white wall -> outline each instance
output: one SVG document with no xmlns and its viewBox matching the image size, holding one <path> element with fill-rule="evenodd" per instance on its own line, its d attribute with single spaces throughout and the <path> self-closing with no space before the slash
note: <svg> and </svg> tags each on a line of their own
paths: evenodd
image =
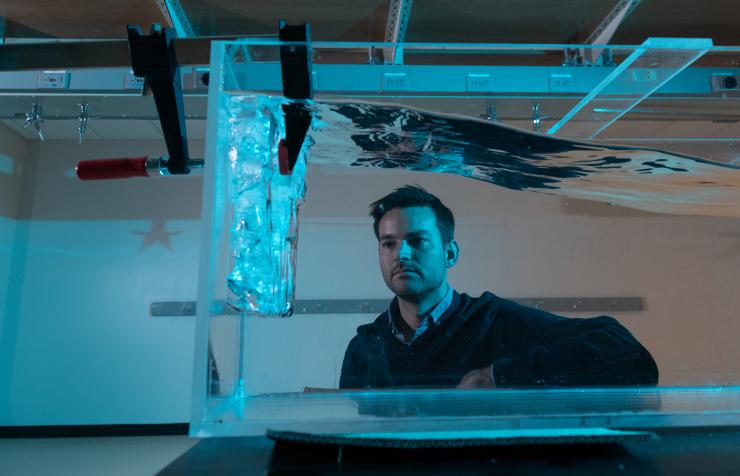
<svg viewBox="0 0 740 476">
<path fill-rule="evenodd" d="M 13 347 L 12 337 L 15 333 L 14 322 L 5 318 L 12 311 L 18 302 L 14 297 L 21 288 L 18 272 L 23 268 L 24 250 L 16 248 L 16 243 L 23 240 L 24 227 L 17 225 L 21 206 L 21 194 L 24 176 L 28 177 L 29 173 L 24 173 L 27 164 L 28 146 L 26 141 L 10 131 L 4 125 L 0 125 L 0 416 L 8 407 L 9 376 L 10 368 L 6 363 L 12 357 Z"/>
<path fill-rule="evenodd" d="M 9 280 L 13 246 L 18 216 L 22 183 L 21 177 L 23 161 L 27 154 L 27 145 L 25 141 L 4 126 L 0 124 L 0 310 L 2 310 L 7 299 L 7 289 Z M 0 326 L 0 336 L 2 332 L 2 326 Z"/>
<path fill-rule="evenodd" d="M 367 204 L 403 183 L 417 183 L 438 194 L 456 213 L 462 255 L 450 278 L 456 289 L 476 295 L 486 289 L 507 297 L 644 296 L 648 307 L 644 313 L 615 315 L 646 344 L 658 361 L 663 385 L 737 382 L 740 358 L 737 283 L 740 277 L 740 220 L 663 216 L 525 192 L 516 192 L 453 176 L 414 174 L 397 171 L 339 170 L 328 167 L 310 171 L 300 234 L 297 299 L 390 298 L 378 272 Z M 12 390 L 9 410 L 0 415 L 0 424 L 162 423 L 188 420 L 194 323 L 191 317 L 149 317 L 149 302 L 196 299 L 201 179 L 197 177 L 83 183 L 71 176 L 75 162 L 85 158 L 162 153 L 161 142 L 90 142 L 80 145 L 73 142 L 48 142 L 39 147 L 23 279 L 12 357 Z M 253 389 L 284 391 L 335 385 L 343 351 L 356 326 L 375 316 L 296 316 L 287 320 L 250 321 L 247 337 Z M 193 156 L 201 155 L 203 143 L 192 143 Z"/>
<path fill-rule="evenodd" d="M 73 174 L 74 165 L 82 159 L 163 153 L 161 142 L 89 142 L 79 145 L 74 142 L 48 142 L 39 147 L 23 284 L 13 358 L 10 411 L 1 417 L 0 422 L 14 425 L 162 422 L 187 421 L 192 363 L 193 321 L 188 317 L 164 319 L 149 317 L 149 302 L 165 300 L 191 300 L 195 297 L 201 185 L 199 177 L 101 182 L 80 182 Z M 194 155 L 202 155 L 202 142 L 190 145 Z"/>
</svg>

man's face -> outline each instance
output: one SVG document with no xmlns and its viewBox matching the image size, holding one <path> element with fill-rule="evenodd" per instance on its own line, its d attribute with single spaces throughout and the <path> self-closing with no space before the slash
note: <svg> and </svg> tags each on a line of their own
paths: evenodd
<svg viewBox="0 0 740 476">
<path fill-rule="evenodd" d="M 446 282 L 447 268 L 454 264 L 457 254 L 455 241 L 445 246 L 442 242 L 434 213 L 430 207 L 395 208 L 385 213 L 378 224 L 379 244 L 379 259 L 381 271 L 386 285 L 398 296 L 409 299 L 419 299 L 440 289 Z"/>
</svg>

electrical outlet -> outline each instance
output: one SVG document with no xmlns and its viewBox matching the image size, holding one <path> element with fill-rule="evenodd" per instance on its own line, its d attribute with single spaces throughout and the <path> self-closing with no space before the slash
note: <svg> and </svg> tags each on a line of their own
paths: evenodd
<svg viewBox="0 0 740 476">
<path fill-rule="evenodd" d="M 490 74 L 484 73 L 469 73 L 466 78 L 466 92 L 491 92 L 493 88 L 492 87 L 492 79 Z"/>
<path fill-rule="evenodd" d="M 738 90 L 738 80 L 736 76 L 732 73 L 713 73 L 710 79 L 712 92 L 723 91 L 729 91 Z"/>
<path fill-rule="evenodd" d="M 194 70 L 194 89 L 208 89 L 208 86 L 210 78 L 210 71 L 208 67 L 195 67 Z"/>
<path fill-rule="evenodd" d="M 404 72 L 400 72 L 396 73 L 384 73 L 382 80 L 382 89 L 385 91 L 405 91 L 409 90 L 409 82 L 407 74 Z"/>
<path fill-rule="evenodd" d="M 645 68 L 633 68 L 632 71 L 632 78 L 634 82 L 639 83 L 653 83 L 657 82 L 658 78 L 657 72 L 655 69 Z"/>
<path fill-rule="evenodd" d="M 130 71 L 124 74 L 124 89 L 142 89 L 144 85 L 144 77 L 138 77 L 134 75 L 133 71 Z"/>
<path fill-rule="evenodd" d="M 549 92 L 554 93 L 566 93 L 575 92 L 575 86 L 573 76 L 570 74 L 551 74 L 548 79 Z"/>
<path fill-rule="evenodd" d="M 43 71 L 38 74 L 37 89 L 65 89 L 69 88 L 70 77 L 70 73 L 63 71 Z"/>
</svg>

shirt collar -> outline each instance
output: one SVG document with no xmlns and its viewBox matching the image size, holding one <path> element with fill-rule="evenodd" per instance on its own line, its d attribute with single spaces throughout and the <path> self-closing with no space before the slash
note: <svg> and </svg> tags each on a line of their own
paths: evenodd
<svg viewBox="0 0 740 476">
<path fill-rule="evenodd" d="M 437 324 L 442 315 L 447 311 L 451 304 L 453 295 L 453 288 L 448 284 L 446 293 L 442 300 L 430 309 L 423 318 L 430 316 L 434 323 Z"/>
<path fill-rule="evenodd" d="M 436 325 L 449 308 L 452 302 L 454 294 L 454 289 L 447 283 L 447 291 L 444 297 L 438 303 L 433 306 L 423 315 L 420 324 L 415 333 L 409 341 L 406 341 L 403 333 L 396 324 L 396 318 L 403 319 L 397 315 L 398 310 L 397 297 L 392 301 L 387 311 L 389 318 L 389 323 L 392 333 L 402 342 L 409 344 L 417 337 L 423 333 L 429 326 L 430 320 Z"/>
</svg>

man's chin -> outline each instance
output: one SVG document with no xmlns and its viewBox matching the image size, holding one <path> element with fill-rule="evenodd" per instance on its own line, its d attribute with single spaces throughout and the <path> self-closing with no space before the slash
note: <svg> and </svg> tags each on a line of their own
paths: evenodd
<svg viewBox="0 0 740 476">
<path fill-rule="evenodd" d="M 398 297 L 406 299 L 411 300 L 421 294 L 420 290 L 415 288 L 414 286 L 400 285 L 396 285 L 390 288 L 394 293 Z"/>
</svg>

